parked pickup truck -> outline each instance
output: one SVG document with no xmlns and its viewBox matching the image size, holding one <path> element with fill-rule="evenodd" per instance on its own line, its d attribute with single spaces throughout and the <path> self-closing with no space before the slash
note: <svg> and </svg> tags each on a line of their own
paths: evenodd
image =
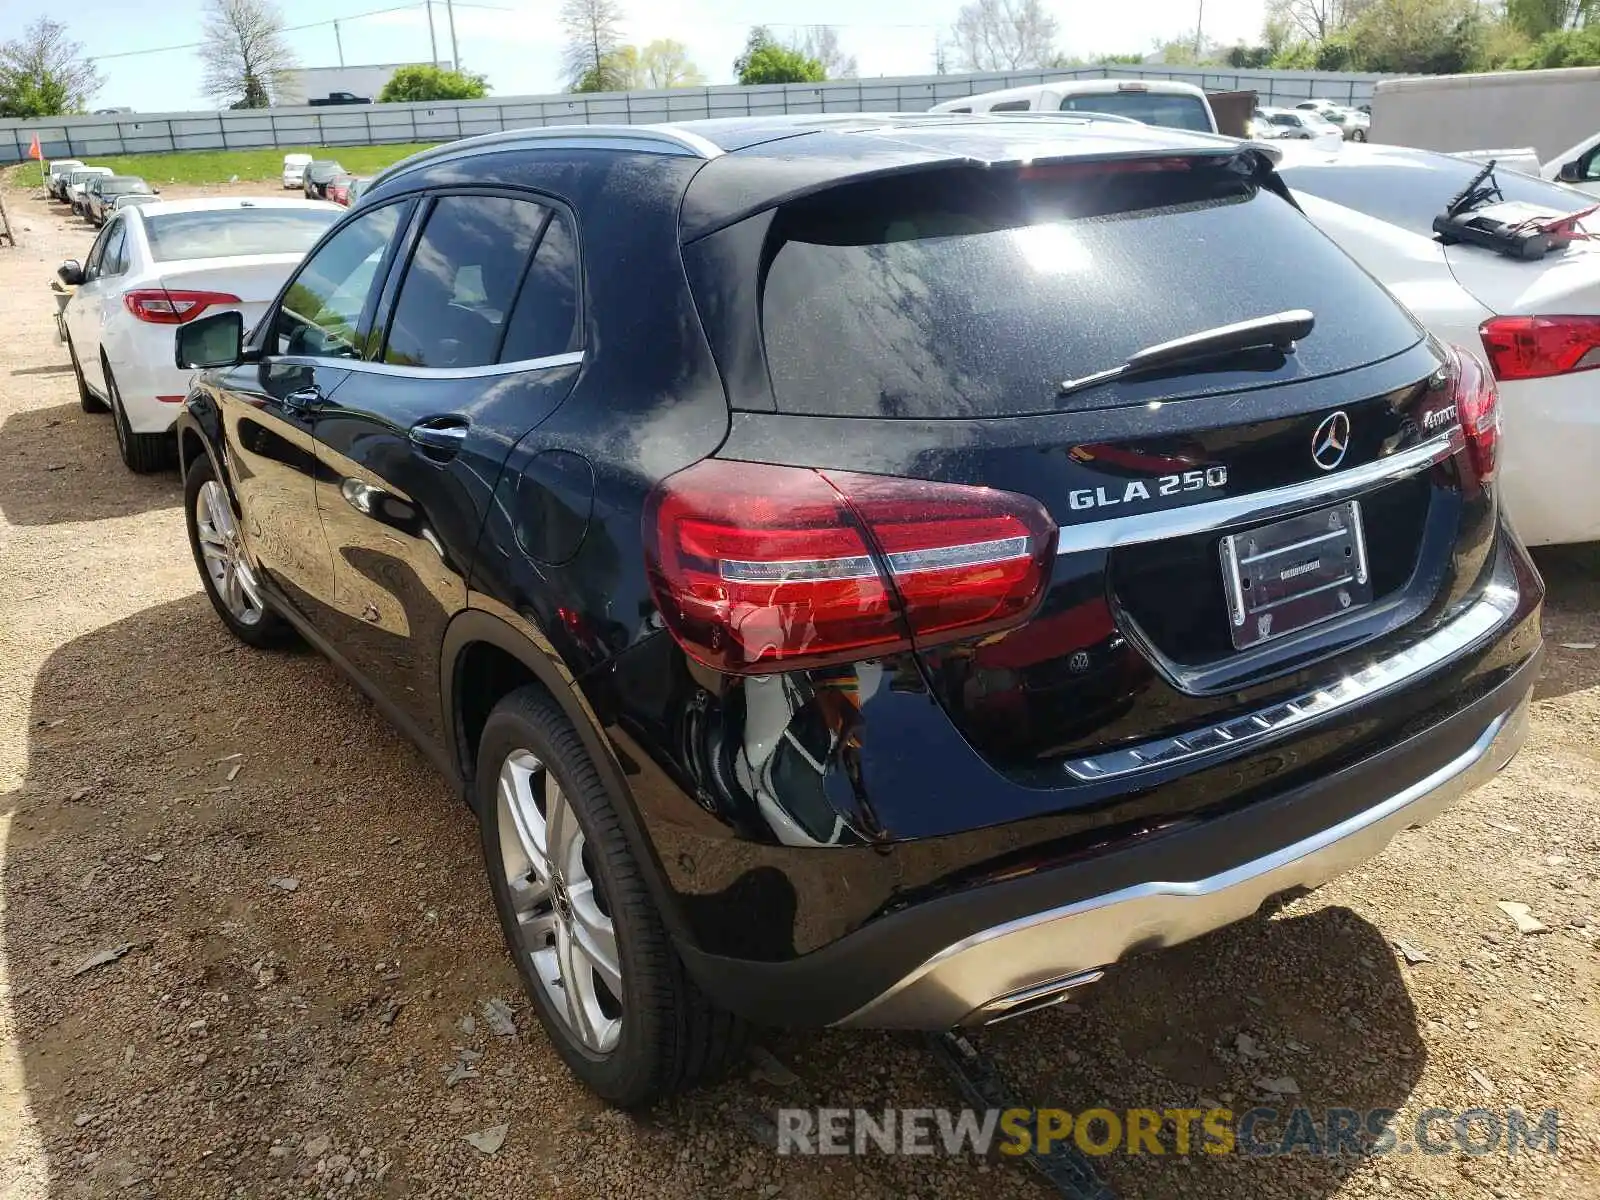
<svg viewBox="0 0 1600 1200">
<path fill-rule="evenodd" d="M 360 104 L 368 104 L 372 103 L 371 97 L 361 97 L 349 92 L 341 91 L 334 91 L 324 97 L 308 99 L 307 103 L 311 106 L 326 106 Z"/>
</svg>

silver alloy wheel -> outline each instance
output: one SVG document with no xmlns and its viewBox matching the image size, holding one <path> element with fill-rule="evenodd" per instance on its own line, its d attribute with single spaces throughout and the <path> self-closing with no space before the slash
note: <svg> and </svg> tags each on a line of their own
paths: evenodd
<svg viewBox="0 0 1600 1200">
<path fill-rule="evenodd" d="M 195 526 L 201 552 L 209 576 L 218 595 L 232 617 L 242 625 L 251 626 L 261 622 L 264 610 L 261 595 L 251 567 L 245 557 L 237 525 L 227 494 L 220 483 L 213 479 L 205 482 L 198 491 L 195 504 Z"/>
<path fill-rule="evenodd" d="M 620 1036 L 622 987 L 620 959 L 613 921 L 585 856 L 586 839 L 574 811 L 554 777 L 531 751 L 515 750 L 503 762 L 498 781 L 498 821 L 503 867 L 518 925 L 521 946 L 551 1006 L 571 1032 L 589 1051 L 603 1054 L 615 1049 Z"/>
</svg>

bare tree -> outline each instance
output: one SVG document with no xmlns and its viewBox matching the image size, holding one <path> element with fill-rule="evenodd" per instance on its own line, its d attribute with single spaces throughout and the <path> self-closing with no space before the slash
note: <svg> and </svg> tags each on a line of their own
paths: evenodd
<svg viewBox="0 0 1600 1200">
<path fill-rule="evenodd" d="M 646 45 L 640 53 L 639 64 L 644 86 L 653 89 L 663 89 L 704 85 L 705 76 L 690 59 L 686 45 L 674 39 L 659 39 Z"/>
<path fill-rule="evenodd" d="M 822 63 L 828 79 L 855 79 L 860 74 L 856 57 L 845 53 L 840 44 L 837 30 L 831 25 L 810 26 L 794 43 L 794 48 L 807 57 Z"/>
<path fill-rule="evenodd" d="M 563 0 L 560 19 L 567 41 L 563 54 L 563 68 L 570 90 L 595 91 L 618 90 L 627 86 L 613 57 L 622 47 L 621 25 L 625 17 L 619 0 Z"/>
<path fill-rule="evenodd" d="M 104 80 L 92 60 L 84 58 L 82 45 L 70 39 L 65 25 L 43 17 L 27 26 L 21 37 L 0 44 L 0 117 L 30 118 L 80 112 L 100 86 Z"/>
<path fill-rule="evenodd" d="M 263 108 L 282 98 L 291 73 L 299 65 L 285 38 L 283 14 L 272 0 L 208 0 L 202 23 L 203 39 L 199 53 L 204 69 L 202 91 L 216 103 L 236 108 Z"/>
<path fill-rule="evenodd" d="M 1319 45 L 1346 25 L 1357 13 L 1350 0 L 1269 0 L 1268 11 L 1269 19 L 1283 22 L 1310 41 Z"/>
<path fill-rule="evenodd" d="M 1013 70 L 1047 65 L 1057 57 L 1054 46 L 1059 24 L 1044 8 L 1040 0 L 973 0 L 960 9 L 953 31 L 957 60 L 963 68 L 980 71 Z"/>
</svg>

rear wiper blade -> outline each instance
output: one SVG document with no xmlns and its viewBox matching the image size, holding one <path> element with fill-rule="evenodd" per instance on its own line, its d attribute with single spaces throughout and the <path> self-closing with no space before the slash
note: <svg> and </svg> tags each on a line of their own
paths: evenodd
<svg viewBox="0 0 1600 1200">
<path fill-rule="evenodd" d="M 1296 309 L 1251 319 L 1199 332 L 1139 350 L 1118 366 L 1060 383 L 1059 395 L 1066 395 L 1111 381 L 1262 349 L 1276 349 L 1286 353 L 1294 351 L 1296 341 L 1310 335 L 1316 319 L 1310 310 Z"/>
</svg>

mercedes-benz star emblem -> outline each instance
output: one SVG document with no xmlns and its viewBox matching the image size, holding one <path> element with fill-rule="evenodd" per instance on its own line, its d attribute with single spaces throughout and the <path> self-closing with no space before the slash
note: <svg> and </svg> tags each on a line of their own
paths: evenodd
<svg viewBox="0 0 1600 1200">
<path fill-rule="evenodd" d="M 1338 467 L 1346 456 L 1350 435 L 1350 419 L 1344 411 L 1338 411 L 1325 418 L 1316 429 L 1312 441 L 1312 458 L 1317 467 L 1325 471 L 1331 471 Z"/>
</svg>

